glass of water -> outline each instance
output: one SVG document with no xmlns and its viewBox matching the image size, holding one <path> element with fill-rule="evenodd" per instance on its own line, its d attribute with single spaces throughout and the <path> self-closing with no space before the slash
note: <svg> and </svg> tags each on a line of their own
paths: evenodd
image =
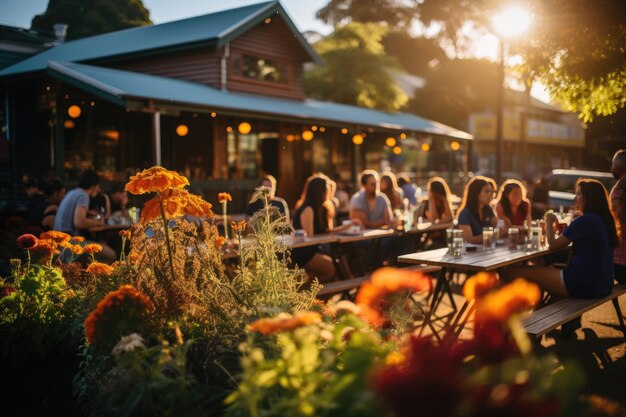
<svg viewBox="0 0 626 417">
<path fill-rule="evenodd" d="M 484 227 L 483 230 L 483 250 L 490 250 L 495 249 L 495 246 L 494 231 L 492 227 Z"/>
</svg>

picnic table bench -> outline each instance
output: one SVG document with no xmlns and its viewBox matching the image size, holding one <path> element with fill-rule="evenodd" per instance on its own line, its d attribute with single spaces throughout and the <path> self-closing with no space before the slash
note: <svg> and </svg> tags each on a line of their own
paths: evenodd
<svg viewBox="0 0 626 417">
<path fill-rule="evenodd" d="M 545 306 L 533 312 L 532 315 L 524 319 L 522 323 L 526 332 L 531 336 L 540 337 L 550 331 L 603 304 L 608 301 L 612 301 L 615 309 L 622 332 L 626 337 L 626 330 L 618 299 L 622 294 L 626 293 L 626 285 L 615 285 L 611 293 L 605 297 L 592 299 L 566 298 Z"/>
</svg>

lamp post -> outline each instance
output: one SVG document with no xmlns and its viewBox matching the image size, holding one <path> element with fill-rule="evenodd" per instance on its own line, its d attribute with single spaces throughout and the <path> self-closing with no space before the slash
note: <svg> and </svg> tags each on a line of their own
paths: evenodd
<svg viewBox="0 0 626 417">
<path fill-rule="evenodd" d="M 501 184 L 502 180 L 503 156 L 503 144 L 504 140 L 503 135 L 504 114 L 505 68 L 505 39 L 515 38 L 527 30 L 531 22 L 531 16 L 529 12 L 518 6 L 512 6 L 494 15 L 492 21 L 494 29 L 498 36 L 499 50 L 498 87 L 496 121 L 496 179 L 497 183 Z"/>
</svg>

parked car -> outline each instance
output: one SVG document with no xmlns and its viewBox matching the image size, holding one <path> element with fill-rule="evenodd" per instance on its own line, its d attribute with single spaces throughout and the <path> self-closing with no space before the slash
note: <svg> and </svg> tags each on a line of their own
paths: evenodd
<svg viewBox="0 0 626 417">
<path fill-rule="evenodd" d="M 580 178 L 587 178 L 599 180 L 606 187 L 609 192 L 615 183 L 612 173 L 607 172 L 591 171 L 568 169 L 555 169 L 548 175 L 547 179 L 549 194 L 549 198 L 548 205 L 553 209 L 558 209 L 561 205 L 566 210 L 574 206 L 575 189 L 576 181 Z"/>
</svg>

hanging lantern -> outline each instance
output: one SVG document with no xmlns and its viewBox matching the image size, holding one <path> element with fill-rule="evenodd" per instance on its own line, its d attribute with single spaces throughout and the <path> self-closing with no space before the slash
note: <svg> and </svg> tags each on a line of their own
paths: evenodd
<svg viewBox="0 0 626 417">
<path fill-rule="evenodd" d="M 392 151 L 395 155 L 397 155 L 401 154 L 402 150 L 400 146 L 395 146 Z"/>
<path fill-rule="evenodd" d="M 430 144 L 426 143 L 422 143 L 420 147 L 423 152 L 428 152 L 430 149 Z"/>
<path fill-rule="evenodd" d="M 458 151 L 461 147 L 460 143 L 457 141 L 452 141 L 450 144 L 450 149 L 453 151 Z"/>
<path fill-rule="evenodd" d="M 182 124 L 180 125 L 178 125 L 176 129 L 176 132 L 178 136 L 182 137 L 186 136 L 189 132 L 189 128 L 186 125 Z"/>
<path fill-rule="evenodd" d="M 359 134 L 355 134 L 352 138 L 352 142 L 356 145 L 360 145 L 363 143 L 364 139 L 364 137 L 363 136 Z"/>
<path fill-rule="evenodd" d="M 251 132 L 252 128 L 251 124 L 247 122 L 243 122 L 239 124 L 238 129 L 239 133 L 242 134 L 247 134 Z"/>
<path fill-rule="evenodd" d="M 304 141 L 308 141 L 312 140 L 314 136 L 313 132 L 309 130 L 304 130 L 306 131 L 303 131 L 301 136 Z"/>
<path fill-rule="evenodd" d="M 385 142 L 387 146 L 391 148 L 395 146 L 397 142 L 395 138 L 393 137 L 387 137 Z"/>
<path fill-rule="evenodd" d="M 72 118 L 79 118 L 82 112 L 81 108 L 77 105 L 73 105 L 68 108 L 68 115 Z"/>
</svg>

